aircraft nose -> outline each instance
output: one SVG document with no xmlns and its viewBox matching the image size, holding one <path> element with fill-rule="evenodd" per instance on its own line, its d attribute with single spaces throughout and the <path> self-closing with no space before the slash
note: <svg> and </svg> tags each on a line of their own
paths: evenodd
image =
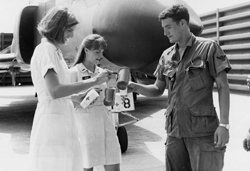
<svg viewBox="0 0 250 171">
<path fill-rule="evenodd" d="M 171 36 L 171 30 L 164 30 L 165 24 L 167 23 L 161 23 L 157 17 L 163 10 L 169 7 L 168 3 L 174 4 L 178 4 L 183 1 L 177 0 L 121 0 L 117 1 L 113 0 L 106 0 L 108 1 L 103 1 L 96 7 L 92 25 L 92 31 L 105 37 L 108 43 L 108 46 L 113 48 L 108 48 L 105 53 L 105 58 L 106 58 L 116 65 L 125 66 L 138 71 L 152 75 L 156 67 L 161 54 L 166 48 L 171 46 L 172 44 L 165 36 Z M 190 25 L 200 25 L 201 21 L 194 11 L 190 16 Z M 191 27 L 191 31 L 195 33 L 197 32 L 197 27 Z M 146 70 L 150 67 L 150 72 Z M 110 11 L 115 11 L 111 13 Z"/>
</svg>

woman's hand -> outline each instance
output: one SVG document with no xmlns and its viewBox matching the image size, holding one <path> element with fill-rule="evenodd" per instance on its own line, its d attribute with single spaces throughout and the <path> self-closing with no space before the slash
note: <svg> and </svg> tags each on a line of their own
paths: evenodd
<svg viewBox="0 0 250 171">
<path fill-rule="evenodd" d="M 80 104 L 89 91 L 89 90 L 83 93 L 76 94 L 71 96 L 71 98 L 74 103 L 75 104 L 80 105 Z"/>
<path fill-rule="evenodd" d="M 102 90 L 101 88 L 94 88 L 97 93 L 98 93 L 99 95 Z"/>
<path fill-rule="evenodd" d="M 104 71 L 100 73 L 95 77 L 98 85 L 108 81 L 110 78 L 110 73 L 106 70 L 104 70 Z"/>
</svg>

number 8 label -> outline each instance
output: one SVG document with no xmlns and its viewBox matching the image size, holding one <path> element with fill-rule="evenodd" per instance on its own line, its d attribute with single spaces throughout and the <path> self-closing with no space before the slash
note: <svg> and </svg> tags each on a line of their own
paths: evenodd
<svg viewBox="0 0 250 171">
<path fill-rule="evenodd" d="M 130 108 L 131 104 L 130 106 L 130 99 L 126 98 L 124 98 L 123 100 L 124 106 L 124 108 Z"/>
<path fill-rule="evenodd" d="M 116 96 L 115 100 L 115 104 L 116 105 L 107 107 L 113 112 L 129 111 L 135 110 L 134 103 L 134 101 L 132 93 L 130 93 L 126 96 L 121 96 L 121 95 L 117 93 Z"/>
</svg>

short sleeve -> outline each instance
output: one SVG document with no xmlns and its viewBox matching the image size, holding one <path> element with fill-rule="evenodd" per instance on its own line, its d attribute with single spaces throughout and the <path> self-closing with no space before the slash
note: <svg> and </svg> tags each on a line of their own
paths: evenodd
<svg viewBox="0 0 250 171">
<path fill-rule="evenodd" d="M 77 67 L 75 66 L 69 69 L 69 75 L 71 83 L 79 82 L 78 81 L 78 74 Z"/>
<path fill-rule="evenodd" d="M 209 70 L 211 75 L 215 78 L 216 78 L 221 71 L 225 70 L 226 74 L 227 73 L 231 70 L 231 66 L 229 61 L 226 55 L 219 45 L 215 42 L 212 42 L 209 48 L 208 52 L 208 56 L 207 61 L 209 65 Z"/>
<path fill-rule="evenodd" d="M 158 80 L 165 81 L 165 76 L 163 75 L 164 69 L 164 60 L 163 62 L 164 58 L 164 51 L 159 61 L 155 71 L 153 74 Z"/>
<path fill-rule="evenodd" d="M 55 57 L 56 53 L 54 52 L 56 52 L 54 47 L 49 44 L 45 44 L 45 46 L 42 53 L 41 58 L 43 58 L 43 60 L 41 60 L 41 62 L 40 66 L 42 70 L 42 76 L 44 77 L 48 71 L 49 69 L 53 69 L 57 74 L 58 72 L 56 66 L 55 68 L 55 63 L 57 62 L 53 61 L 58 59 L 58 57 Z"/>
</svg>

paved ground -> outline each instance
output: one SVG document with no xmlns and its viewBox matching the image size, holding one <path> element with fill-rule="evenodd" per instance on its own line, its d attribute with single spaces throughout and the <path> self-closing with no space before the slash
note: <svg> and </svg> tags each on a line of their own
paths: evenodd
<svg viewBox="0 0 250 171">
<path fill-rule="evenodd" d="M 0 171 L 26 171 L 27 158 L 29 150 L 29 144 L 30 132 L 32 124 L 33 116 L 37 100 L 34 96 L 34 89 L 30 86 L 23 86 L 21 87 L 0 87 L 0 164 Z M 125 126 L 128 134 L 129 143 L 127 151 L 122 156 L 123 162 L 121 166 L 121 171 L 164 171 L 164 143 L 166 136 L 164 129 L 164 118 L 163 113 L 165 105 L 164 103 L 168 95 L 166 94 L 160 98 L 150 98 L 139 96 L 136 105 L 136 110 L 130 113 L 140 119 L 138 122 Z M 250 95 L 241 95 L 232 93 L 231 98 L 230 123 L 231 121 L 230 138 L 230 142 L 228 146 L 225 158 L 225 166 L 223 171 L 250 171 L 250 153 L 245 152 L 242 147 L 242 141 L 250 125 L 250 102 Z M 126 123 L 127 121 L 131 121 L 131 118 L 124 116 L 120 116 L 120 123 Z M 218 109 L 217 93 L 215 91 L 214 95 L 214 99 L 217 109 Z M 103 171 L 103 167 L 97 167 L 94 171 Z"/>
</svg>

